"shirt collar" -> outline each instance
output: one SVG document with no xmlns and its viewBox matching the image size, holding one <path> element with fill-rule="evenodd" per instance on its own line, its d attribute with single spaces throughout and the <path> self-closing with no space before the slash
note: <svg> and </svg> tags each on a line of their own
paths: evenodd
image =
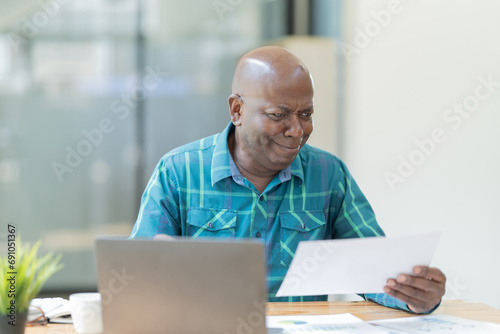
<svg viewBox="0 0 500 334">
<path fill-rule="evenodd" d="M 242 183 L 243 177 L 239 170 L 237 168 L 229 152 L 227 141 L 229 133 L 234 130 L 235 126 L 230 122 L 218 137 L 213 154 L 211 174 L 212 182 L 212 186 L 221 180 L 232 176 L 237 183 Z M 289 167 L 287 167 L 279 172 L 278 176 L 281 182 L 289 181 L 292 175 L 296 176 L 303 182 L 303 172 L 300 155 L 300 152 Z"/>
<path fill-rule="evenodd" d="M 212 186 L 221 180 L 231 176 L 230 163 L 229 157 L 230 155 L 227 142 L 228 136 L 231 130 L 233 130 L 234 126 L 230 121 L 225 129 L 219 134 L 217 140 L 214 150 L 212 160 L 211 176 L 212 182 Z"/>
</svg>

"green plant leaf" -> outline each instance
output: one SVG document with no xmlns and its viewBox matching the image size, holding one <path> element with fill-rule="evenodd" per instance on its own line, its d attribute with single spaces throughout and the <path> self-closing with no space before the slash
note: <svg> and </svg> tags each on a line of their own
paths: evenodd
<svg viewBox="0 0 500 334">
<path fill-rule="evenodd" d="M 0 271 L 2 279 L 0 281 L 0 314 L 6 314 L 11 302 L 11 300 L 15 300 L 16 312 L 22 313 L 28 310 L 31 300 L 37 296 L 48 279 L 55 273 L 63 268 L 63 264 L 60 263 L 62 257 L 61 253 L 57 256 L 52 253 L 48 253 L 41 257 L 37 256 L 42 241 L 37 242 L 32 246 L 28 243 L 23 244 L 19 235 L 16 240 L 15 279 L 15 299 L 10 288 L 11 284 L 7 280 L 9 276 L 6 274 L 13 271 L 9 268 L 8 255 L 0 256 Z"/>
</svg>

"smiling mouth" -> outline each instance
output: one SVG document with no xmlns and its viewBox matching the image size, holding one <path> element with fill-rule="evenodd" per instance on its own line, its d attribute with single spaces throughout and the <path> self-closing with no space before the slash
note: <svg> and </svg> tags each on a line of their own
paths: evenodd
<svg viewBox="0 0 500 334">
<path fill-rule="evenodd" d="M 276 142 L 275 142 L 277 146 L 278 146 L 283 150 L 289 153 L 298 153 L 301 147 L 300 145 L 291 147 L 285 146 L 280 144 Z"/>
</svg>

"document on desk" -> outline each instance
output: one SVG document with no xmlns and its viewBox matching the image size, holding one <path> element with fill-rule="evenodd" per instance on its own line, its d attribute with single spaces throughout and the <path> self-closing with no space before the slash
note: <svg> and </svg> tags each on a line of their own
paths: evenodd
<svg viewBox="0 0 500 334">
<path fill-rule="evenodd" d="M 312 315 L 286 315 L 266 316 L 266 327 L 271 328 L 292 328 L 298 325 L 302 326 L 307 325 L 331 325 L 335 324 L 356 323 L 361 323 L 364 321 L 359 318 L 349 313 L 344 313 L 342 314 Z"/>
<path fill-rule="evenodd" d="M 470 320 L 464 318 L 441 314 L 436 315 L 432 315 L 384 320 L 370 321 L 369 324 L 379 326 L 379 329 L 385 329 L 391 333 L 430 333 L 441 334 L 464 333 L 476 333 L 487 334 L 500 333 L 500 325 L 494 323 Z"/>
<path fill-rule="evenodd" d="M 295 333 L 328 333 L 332 332 L 339 333 L 388 333 L 385 329 L 376 327 L 364 322 L 360 319 L 348 313 L 342 314 L 316 315 L 294 315 L 272 316 L 266 316 L 266 327 L 274 329 L 278 328 L 282 329 L 282 334 Z"/>
<path fill-rule="evenodd" d="M 399 334 L 399 332 L 395 332 L 373 326 L 367 323 L 353 323 L 349 324 L 329 325 L 320 326 L 314 325 L 301 327 L 287 328 L 282 330 L 281 334 L 296 334 L 319 333 L 360 334 Z"/>
<path fill-rule="evenodd" d="M 421 265 L 430 265 L 441 235 L 440 231 L 421 235 L 400 237 L 380 237 L 310 241 L 303 241 L 299 243 L 294 257 L 283 282 L 276 295 L 277 297 L 337 294 L 366 293 L 384 293 L 383 289 L 388 278 L 396 278 L 399 273 L 406 273 L 411 274 L 414 266 Z"/>
</svg>

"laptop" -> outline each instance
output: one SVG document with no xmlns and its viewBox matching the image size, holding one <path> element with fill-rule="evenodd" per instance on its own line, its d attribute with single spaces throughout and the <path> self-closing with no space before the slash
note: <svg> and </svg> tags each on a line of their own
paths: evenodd
<svg viewBox="0 0 500 334">
<path fill-rule="evenodd" d="M 267 291 L 265 281 L 264 245 L 260 242 L 248 241 L 228 241 L 217 239 L 176 239 L 172 241 L 156 240 L 130 240 L 123 238 L 97 238 L 96 243 L 96 250 L 99 291 L 102 297 L 102 310 L 104 334 L 130 334 L 181 333 L 221 334 L 250 333 L 259 334 L 270 333 L 266 330 L 265 315 L 265 304 L 267 300 Z"/>
</svg>

